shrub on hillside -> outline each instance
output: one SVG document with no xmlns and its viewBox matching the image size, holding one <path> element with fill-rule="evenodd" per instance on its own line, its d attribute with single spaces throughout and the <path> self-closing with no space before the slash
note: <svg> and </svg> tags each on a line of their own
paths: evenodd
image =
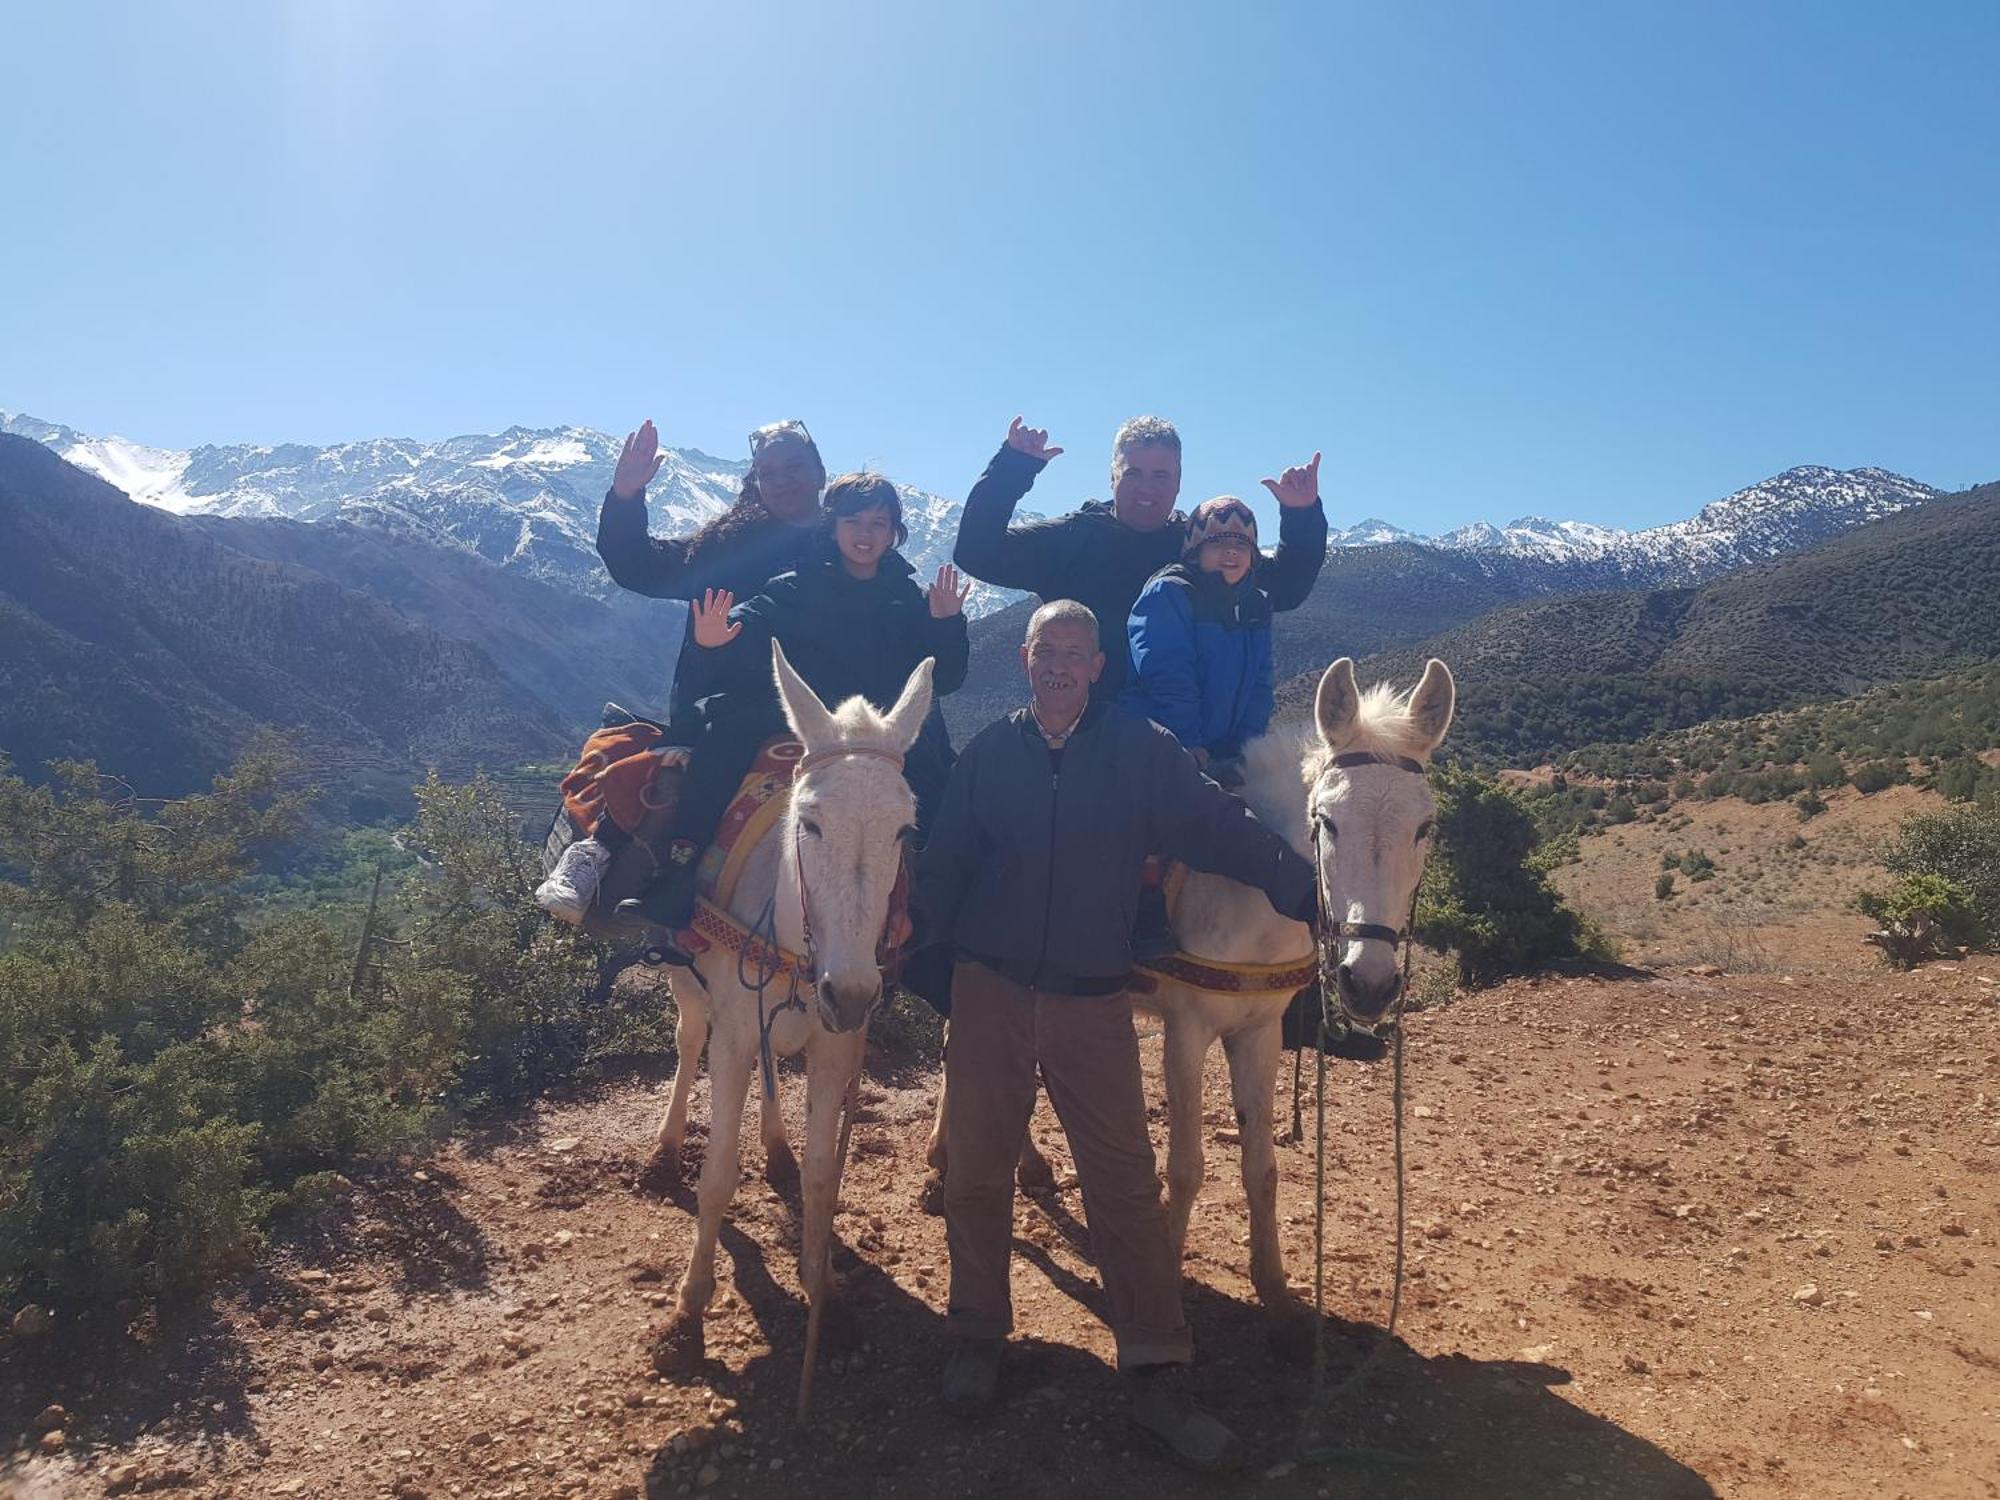
<svg viewBox="0 0 2000 1500">
<path fill-rule="evenodd" d="M 1952 805 L 1941 810 L 1914 814 L 1904 819 L 1883 864 L 1897 875 L 1933 875 L 1964 888 L 1979 926 L 1978 942 L 2000 942 L 2000 807 Z"/>
<path fill-rule="evenodd" d="M 1903 874 L 1888 892 L 1863 892 L 1855 901 L 1859 910 L 1883 926 L 1868 939 L 1880 946 L 1890 964 L 1908 969 L 1927 959 L 1953 956 L 1960 947 L 1981 942 L 1985 935 L 1984 926 L 1974 909 L 1971 893 L 1957 882 L 1932 874 Z"/>
<path fill-rule="evenodd" d="M 1856 768 L 1851 779 L 1854 786 L 1865 795 L 1871 795 L 1895 784 L 1901 778 L 1898 774 L 1899 768 L 1883 761 L 1873 761 Z"/>
<path fill-rule="evenodd" d="M 426 1137 L 453 1109 L 542 1087 L 637 1033 L 658 1046 L 659 1019 L 592 1003 L 603 990 L 592 950 L 556 933 L 532 906 L 532 861 L 488 787 L 425 785 L 419 835 L 431 861 L 385 898 L 363 946 L 354 907 L 301 910 L 294 891 L 258 906 L 255 852 L 296 835 L 306 795 L 285 790 L 290 765 L 277 749 L 260 745 L 207 793 L 151 804 L 86 766 L 61 766 L 52 784 L 33 788 L 0 766 L 0 1111 L 0 1306 L 22 1297 L 107 1311 L 122 1301 L 181 1297 L 246 1261 L 270 1212 L 334 1171 Z"/>
<path fill-rule="evenodd" d="M 1511 974 L 1530 972 L 1554 960 L 1603 954 L 1603 940 L 1562 903 L 1535 859 L 1540 836 L 1532 814 L 1499 783 L 1465 769 L 1446 767 L 1431 772 L 1439 807 L 1435 848 L 1419 899 L 1414 930 L 1421 942 L 1454 951 L 1463 983 L 1483 986 Z"/>
</svg>

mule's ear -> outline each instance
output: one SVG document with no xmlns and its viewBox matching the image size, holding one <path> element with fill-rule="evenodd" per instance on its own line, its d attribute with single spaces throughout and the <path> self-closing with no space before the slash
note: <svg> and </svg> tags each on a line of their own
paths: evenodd
<svg viewBox="0 0 2000 1500">
<path fill-rule="evenodd" d="M 1333 662 L 1322 675 L 1315 697 L 1315 719 L 1322 741 L 1330 748 L 1336 747 L 1345 740 L 1353 728 L 1359 710 L 1359 695 L 1352 658 L 1344 656 Z"/>
<path fill-rule="evenodd" d="M 827 744 L 836 738 L 832 716 L 813 690 L 792 668 L 779 642 L 774 637 L 772 644 L 774 677 L 787 722 L 808 750 Z"/>
<path fill-rule="evenodd" d="M 1455 706 L 1455 682 L 1449 670 L 1441 660 L 1433 658 L 1428 661 L 1423 678 L 1410 703 L 1410 713 L 1413 724 L 1425 735 L 1427 742 L 1424 753 L 1428 756 L 1444 738 L 1451 722 Z"/>
<path fill-rule="evenodd" d="M 915 742 L 929 713 L 933 697 L 932 681 L 935 663 L 933 658 L 926 658 L 914 670 L 897 702 L 886 716 L 885 723 L 892 741 L 902 752 L 907 752 Z"/>
</svg>

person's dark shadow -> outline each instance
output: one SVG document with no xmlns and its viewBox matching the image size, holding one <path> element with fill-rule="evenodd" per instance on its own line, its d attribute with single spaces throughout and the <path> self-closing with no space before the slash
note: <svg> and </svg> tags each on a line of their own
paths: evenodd
<svg viewBox="0 0 2000 1500">
<path fill-rule="evenodd" d="M 1016 1337 L 1005 1349 L 999 1406 L 984 1418 L 966 1422 L 947 1414 L 938 1395 L 941 1366 L 950 1344 L 940 1312 L 880 1265 L 835 1246 L 860 1359 L 822 1343 L 809 1423 L 795 1419 L 807 1310 L 801 1295 L 772 1277 L 759 1243 L 726 1227 L 722 1242 L 734 1269 L 735 1288 L 767 1346 L 736 1368 L 714 1357 L 693 1377 L 731 1404 L 744 1433 L 725 1472 L 739 1495 L 781 1497 L 993 1495 L 1160 1497 L 1230 1493 L 1230 1481 L 1188 1475 L 1166 1463 L 1125 1419 L 1126 1389 L 1101 1358 L 1073 1344 Z M 1329 1316 L 1324 1322 L 1326 1403 L 1307 1450 L 1300 1443 L 1314 1387 L 1312 1371 L 1273 1357 L 1261 1306 L 1191 1282 L 1184 1293 L 1198 1358 L 1187 1377 L 1188 1393 L 1236 1430 L 1248 1453 L 1240 1480 L 1274 1496 L 1398 1497 L 1402 1500 L 1538 1500 L 1572 1493 L 1649 1500 L 1696 1500 L 1716 1494 L 1706 1480 L 1652 1443 L 1562 1398 L 1567 1372 L 1553 1365 L 1421 1353 L 1400 1337 L 1383 1343 L 1379 1327 Z M 1016 1295 L 1029 1277 L 1045 1279 L 1089 1317 L 1102 1316 L 1098 1277 L 1069 1270 L 1047 1245 L 1017 1237 Z M 700 1485 L 702 1469 L 726 1433 L 703 1445 L 654 1452 L 644 1494 L 663 1498 Z M 1083 1225 L 1058 1202 L 1030 1205 L 1070 1245 L 1088 1241 Z M 756 1464 L 742 1468 L 742 1439 L 755 1440 Z"/>
</svg>

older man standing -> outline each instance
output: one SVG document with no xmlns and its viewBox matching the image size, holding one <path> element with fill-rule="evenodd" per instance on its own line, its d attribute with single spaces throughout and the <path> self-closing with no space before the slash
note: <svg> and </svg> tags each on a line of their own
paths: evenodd
<svg viewBox="0 0 2000 1500">
<path fill-rule="evenodd" d="M 1004 443 L 968 496 L 953 557 L 961 570 L 995 586 L 1030 591 L 1045 601 L 1070 598 L 1090 608 L 1114 646 L 1091 696 L 1114 702 L 1127 677 L 1124 624 L 1149 577 L 1182 557 L 1187 519 L 1174 508 L 1181 484 L 1181 438 L 1173 424 L 1155 415 L 1124 422 L 1116 435 L 1111 468 L 1112 501 L 1088 502 L 1063 517 L 1009 524 L 1015 508 L 1046 464 L 1065 450 L 1049 446 L 1047 432 L 1014 419 Z M 1269 595 L 1273 610 L 1295 609 L 1309 594 L 1325 559 L 1328 528 L 1313 469 L 1299 465 L 1263 482 L 1280 503 L 1280 544 L 1275 555 L 1258 562 L 1257 586 Z"/>
<path fill-rule="evenodd" d="M 1090 697 L 1106 666 L 1094 615 L 1077 601 L 1058 600 L 1034 613 L 1021 654 L 1032 703 L 974 736 L 956 767 L 923 861 L 918 893 L 931 933 L 952 942 L 958 955 L 947 1069 L 948 1112 L 945 1205 L 951 1272 L 948 1324 L 957 1341 L 945 1368 L 944 1397 L 952 1409 L 974 1413 L 995 1401 L 1002 1341 L 1011 1328 L 1012 1173 L 1033 1108 L 1038 1069 L 1071 1144 L 1121 1367 L 1132 1383 L 1132 1417 L 1183 1462 L 1202 1469 L 1228 1465 L 1238 1447 L 1227 1427 L 1189 1402 L 1172 1373 L 1192 1356 L 1156 1173 L 1127 987 L 1140 864 L 1154 850 L 1264 890 L 1277 910 L 1304 921 L 1315 915 L 1315 870 L 1236 800 L 1206 780 L 1168 732 Z"/>
</svg>

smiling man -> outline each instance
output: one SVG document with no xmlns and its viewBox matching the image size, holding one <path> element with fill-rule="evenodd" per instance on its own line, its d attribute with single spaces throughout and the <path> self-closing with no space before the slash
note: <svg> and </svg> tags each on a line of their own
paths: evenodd
<svg viewBox="0 0 2000 1500">
<path fill-rule="evenodd" d="M 1180 1460 L 1200 1469 L 1227 1465 L 1237 1449 L 1230 1431 L 1188 1401 L 1170 1372 L 1192 1357 L 1150 1139 L 1127 981 L 1141 864 L 1155 850 L 1263 890 L 1279 912 L 1310 921 L 1316 896 L 1314 867 L 1200 772 L 1168 732 L 1091 696 L 1106 664 L 1094 615 L 1076 600 L 1056 600 L 1034 613 L 1020 656 L 1032 703 L 974 736 L 954 771 L 921 865 L 917 893 L 929 931 L 956 951 L 947 1078 L 945 1211 L 951 1268 L 948 1325 L 957 1339 L 943 1378 L 946 1404 L 969 1415 L 991 1406 L 997 1395 L 1001 1343 L 1011 1327 L 1009 1279 L 1014 1171 L 1041 1075 L 1072 1147 L 1121 1370 L 1131 1378 L 1132 1418 Z"/>
</svg>

